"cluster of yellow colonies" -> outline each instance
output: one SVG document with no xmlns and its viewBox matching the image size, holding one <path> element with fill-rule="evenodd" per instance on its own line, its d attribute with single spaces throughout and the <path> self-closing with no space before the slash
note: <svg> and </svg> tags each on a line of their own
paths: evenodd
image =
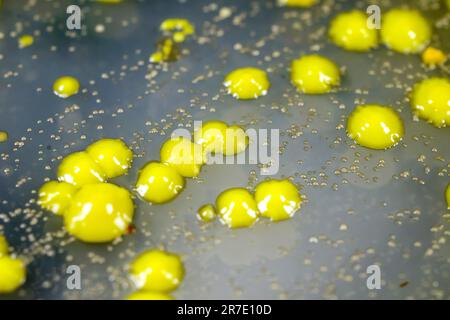
<svg viewBox="0 0 450 320">
<path fill-rule="evenodd" d="M 38 204 L 45 209 L 63 217 L 66 230 L 82 241 L 95 243 L 108 242 L 126 233 L 133 218 L 134 206 L 130 191 L 105 181 L 125 174 L 131 166 L 133 153 L 124 142 L 118 139 L 102 139 L 88 146 L 86 150 L 73 153 L 65 157 L 60 164 L 57 171 L 58 181 L 51 181 L 44 184 L 38 192 Z"/>
<path fill-rule="evenodd" d="M 152 161 L 145 165 L 140 171 L 136 186 L 137 193 L 145 200 L 157 204 L 164 203 L 173 199 L 183 190 L 185 183 L 185 178 L 192 178 L 198 176 L 203 165 L 207 163 L 209 154 L 222 154 L 226 156 L 237 154 L 245 150 L 248 144 L 248 137 L 243 129 L 238 126 L 228 126 L 225 122 L 213 120 L 203 123 L 201 127 L 194 132 L 194 142 L 184 137 L 177 137 L 167 140 L 162 146 L 160 150 L 160 162 Z"/>
<path fill-rule="evenodd" d="M 184 269 L 183 264 L 179 256 L 177 255 L 160 250 L 149 250 L 139 255 L 130 265 L 130 271 L 131 277 L 138 290 L 127 297 L 128 300 L 172 300 L 173 298 L 169 293 L 179 287 L 184 277 Z"/>
<path fill-rule="evenodd" d="M 0 235 L 0 294 L 5 293 L 9 293 L 14 291 L 18 288 L 25 282 L 26 276 L 26 270 L 24 261 L 18 258 L 15 258 L 9 255 L 9 247 L 7 242 L 4 236 Z"/>
<path fill-rule="evenodd" d="M 216 216 L 216 209 L 221 222 L 231 228 L 235 228 L 250 227 L 257 221 L 260 216 L 271 219 L 271 221 L 279 221 L 291 218 L 300 207 L 302 200 L 297 188 L 290 180 L 276 180 L 272 179 L 260 183 L 256 186 L 254 195 L 244 188 L 234 188 L 226 190 L 217 197 L 216 201 L 216 208 L 212 204 L 203 205 L 198 211 L 198 218 L 206 222 L 212 221 Z"/>
</svg>

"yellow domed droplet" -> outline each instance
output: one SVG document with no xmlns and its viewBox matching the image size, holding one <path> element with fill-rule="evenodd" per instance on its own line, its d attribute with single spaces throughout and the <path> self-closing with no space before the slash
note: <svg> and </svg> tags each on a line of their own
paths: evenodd
<svg viewBox="0 0 450 320">
<path fill-rule="evenodd" d="M 283 6 L 294 7 L 300 7 L 305 8 L 310 7 L 318 2 L 318 0 L 278 0 L 278 3 Z"/>
<path fill-rule="evenodd" d="M 222 153 L 224 152 L 227 124 L 221 121 L 214 120 L 212 121 L 208 121 L 203 123 L 201 127 L 194 132 L 194 140 L 196 144 L 202 145 L 205 153 Z"/>
<path fill-rule="evenodd" d="M 177 196 L 183 189 L 185 184 L 183 176 L 180 175 L 176 169 L 167 164 L 156 162 L 150 162 L 141 170 L 136 184 L 136 192 L 147 201 L 154 203 L 163 203 L 171 200 Z"/>
<path fill-rule="evenodd" d="M 429 24 L 419 11 L 406 9 L 392 9 L 382 15 L 381 34 L 381 40 L 387 47 L 392 49 L 401 53 L 417 53 L 423 50 L 429 42 L 431 37 L 431 28 Z"/>
<path fill-rule="evenodd" d="M 447 59 L 447 58 L 443 51 L 433 47 L 428 47 L 422 54 L 422 60 L 424 64 L 431 66 L 442 65 Z"/>
<path fill-rule="evenodd" d="M 254 224 L 258 218 L 258 212 L 255 200 L 250 192 L 243 188 L 232 188 L 221 193 L 216 200 L 216 207 L 220 216 L 221 222 L 232 228 L 249 227 Z"/>
<path fill-rule="evenodd" d="M 41 186 L 38 193 L 38 199 L 37 203 L 43 208 L 52 212 L 58 215 L 62 215 L 69 206 L 75 193 L 77 192 L 77 188 L 73 185 L 65 182 L 50 181 Z"/>
<path fill-rule="evenodd" d="M 225 140 L 225 148 L 223 154 L 227 156 L 230 155 L 234 155 L 243 152 L 247 147 L 249 143 L 249 139 L 246 133 L 241 127 L 237 126 L 229 126 L 226 131 Z"/>
<path fill-rule="evenodd" d="M 373 48 L 377 47 L 378 43 L 377 29 L 370 29 L 367 25 L 367 16 L 363 11 L 357 10 L 353 10 L 353 11 L 342 13 L 337 16 L 332 20 L 329 31 L 329 35 L 332 41 L 338 46 L 351 51 L 368 51 Z"/>
<path fill-rule="evenodd" d="M 0 293 L 10 293 L 14 291 L 20 287 L 25 281 L 26 277 L 26 269 L 25 264 L 22 260 L 5 255 L 0 257 Z"/>
<path fill-rule="evenodd" d="M 448 209 L 450 210 L 450 183 L 447 187 L 446 192 L 446 200 Z"/>
<path fill-rule="evenodd" d="M 199 175 L 201 167 L 204 162 L 201 145 L 192 143 L 189 139 L 182 137 L 178 137 L 167 140 L 162 146 L 160 152 L 160 156 L 161 162 L 168 164 L 177 170 L 179 174 L 185 177 L 195 177 Z"/>
<path fill-rule="evenodd" d="M 8 140 L 8 133 L 4 131 L 0 131 L 0 143 L 5 142 Z"/>
<path fill-rule="evenodd" d="M 186 19 L 175 18 L 171 18 L 165 20 L 161 23 L 160 28 L 162 31 L 169 32 L 173 32 L 173 40 L 176 42 L 183 42 L 186 38 L 186 36 L 191 35 L 195 32 L 195 29 L 193 25 Z"/>
<path fill-rule="evenodd" d="M 26 34 L 28 35 L 23 35 L 19 37 L 19 42 L 18 40 L 19 46 L 19 48 L 25 48 L 31 46 L 34 42 L 34 37 L 31 35 Z"/>
<path fill-rule="evenodd" d="M 134 212 L 134 207 L 131 195 L 128 190 L 109 183 L 97 183 L 82 186 L 74 196 L 71 204 L 64 214 L 65 227 L 70 234 L 83 241 L 93 243 L 109 242 L 123 235 L 128 231 L 128 227 L 132 221 Z"/>
<path fill-rule="evenodd" d="M 379 105 L 365 105 L 361 106 L 357 106 L 353 112 L 350 115 L 347 122 L 347 130 L 348 136 L 354 140 L 360 145 L 368 148 L 377 149 L 387 149 L 397 144 L 402 138 L 404 134 L 404 130 L 403 123 L 399 115 L 392 108 Z"/>
<path fill-rule="evenodd" d="M 445 78 L 430 78 L 425 80 L 424 80 L 415 85 L 412 93 L 411 104 L 412 110 L 421 118 L 427 121 L 437 127 L 444 127 L 450 124 L 450 81 Z"/>
<path fill-rule="evenodd" d="M 330 60 L 319 55 L 314 54 L 312 55 L 307 55 L 293 61 L 291 67 L 291 81 L 297 88 L 300 91 L 307 94 L 320 94 L 330 92 L 332 88 L 340 84 L 340 73 L 338 67 Z"/>
<path fill-rule="evenodd" d="M 170 295 L 165 293 L 142 290 L 138 291 L 133 293 L 128 296 L 127 296 L 126 300 L 174 300 L 174 298 Z"/>
<path fill-rule="evenodd" d="M 269 218 L 273 221 L 278 221 L 291 218 L 300 207 L 302 200 L 296 186 L 290 180 L 268 180 L 270 181 L 265 181 L 258 184 L 255 190 L 255 198 L 259 211 L 263 217 Z"/>
<path fill-rule="evenodd" d="M 78 93 L 79 89 L 79 83 L 77 79 L 73 77 L 68 76 L 64 76 L 59 78 L 54 82 L 53 86 L 53 90 L 56 95 L 62 98 L 67 98 Z"/>
<path fill-rule="evenodd" d="M 159 250 L 149 250 L 139 255 L 130 265 L 130 274 L 137 287 L 141 289 L 160 292 L 169 292 L 175 290 L 182 282 L 184 275 L 184 269 L 180 256 Z"/>
<path fill-rule="evenodd" d="M 101 139 L 88 146 L 86 150 L 88 154 L 101 168 L 108 178 L 113 178 L 127 173 L 131 165 L 133 157 L 133 153 L 123 141 L 119 139 Z"/>
<path fill-rule="evenodd" d="M 216 211 L 213 205 L 209 204 L 206 204 L 198 209 L 197 218 L 202 221 L 205 222 L 210 222 L 216 218 Z"/>
<path fill-rule="evenodd" d="M 225 88 L 226 86 L 229 94 L 238 99 L 255 99 L 262 95 L 266 95 L 270 86 L 269 80 L 265 71 L 255 68 L 248 67 L 244 68 L 237 69 L 228 74 L 224 81 Z"/>
<path fill-rule="evenodd" d="M 2 235 L 0 235 L 0 257 L 7 255 L 8 255 L 9 247 L 8 249 L 8 244 L 5 237 Z"/>
<path fill-rule="evenodd" d="M 85 152 L 83 151 L 81 152 L 76 152 L 69 155 L 64 158 L 58 168 L 57 173 L 59 181 L 63 181 L 74 185 L 78 187 L 86 184 L 93 183 L 102 182 L 106 179 L 106 175 L 99 165 Z"/>
</svg>

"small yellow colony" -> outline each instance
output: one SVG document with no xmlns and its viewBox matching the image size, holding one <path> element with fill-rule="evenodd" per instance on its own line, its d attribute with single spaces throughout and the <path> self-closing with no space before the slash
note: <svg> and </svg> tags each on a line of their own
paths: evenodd
<svg viewBox="0 0 450 320">
<path fill-rule="evenodd" d="M 78 93 L 80 85 L 77 79 L 73 77 L 69 76 L 64 76 L 59 78 L 54 82 L 53 87 L 54 94 L 62 98 L 67 98 Z"/>
<path fill-rule="evenodd" d="M 419 53 L 427 46 L 431 38 L 431 28 L 429 24 L 419 11 L 406 9 L 393 9 L 382 15 L 381 34 L 381 40 L 387 47 L 399 52 L 407 54 L 412 53 Z"/>
<path fill-rule="evenodd" d="M 204 157 L 207 157 L 208 154 L 222 154 L 228 156 L 237 154 L 244 151 L 247 148 L 249 141 L 248 137 L 244 130 L 240 127 L 235 125 L 229 127 L 225 122 L 215 120 L 211 121 L 208 121 L 202 124 L 200 128 L 194 132 L 194 142 L 202 146 Z"/>
<path fill-rule="evenodd" d="M 133 293 L 126 297 L 126 300 L 173 300 L 173 297 L 170 295 L 165 293 L 142 290 L 140 290 Z"/>
<path fill-rule="evenodd" d="M 220 218 L 221 222 L 232 228 L 248 227 L 252 225 L 257 221 L 259 213 L 258 212 L 257 205 L 253 196 L 249 191 L 243 188 L 232 188 L 221 193 L 216 200 L 216 205 Z"/>
<path fill-rule="evenodd" d="M 266 71 L 255 68 L 249 67 L 237 69 L 233 71 L 227 75 L 224 81 L 224 85 L 227 89 L 229 94 L 230 94 L 235 98 L 245 100 L 258 98 L 259 96 L 266 95 L 270 86 L 270 83 Z"/>
<path fill-rule="evenodd" d="M 67 231 L 79 239 L 86 242 L 95 243 L 109 242 L 127 233 L 128 227 L 132 221 L 134 212 L 134 205 L 129 191 L 118 186 L 109 183 L 85 184 L 73 197 L 71 204 L 64 214 L 64 222 Z"/>
<path fill-rule="evenodd" d="M 171 200 L 177 196 L 183 189 L 185 184 L 184 177 L 178 173 L 177 169 L 167 164 L 153 161 L 146 164 L 141 170 L 136 185 L 136 190 L 139 195 L 147 201 L 160 204 Z"/>
<path fill-rule="evenodd" d="M 423 51 L 422 55 L 422 59 L 423 63 L 429 66 L 433 67 L 437 65 L 442 65 L 447 59 L 447 58 L 444 52 L 436 48 L 432 47 L 429 47 Z"/>
<path fill-rule="evenodd" d="M 28 35 L 23 35 L 19 37 L 18 44 L 19 42 L 19 48 L 25 48 L 31 46 L 34 42 L 34 37 L 31 35 L 30 35 L 26 34 Z"/>
<path fill-rule="evenodd" d="M 430 78 L 422 81 L 415 85 L 412 94 L 411 101 L 411 105 L 413 112 L 423 119 L 437 127 L 445 127 L 450 124 L 450 81 L 445 78 Z"/>
<path fill-rule="evenodd" d="M 195 31 L 194 26 L 186 19 L 175 18 L 171 18 L 163 21 L 160 26 L 160 29 L 165 32 L 172 32 L 172 37 L 175 42 L 181 42 L 185 41 L 187 35 L 192 35 Z"/>
<path fill-rule="evenodd" d="M 197 218 L 200 220 L 204 222 L 210 222 L 214 220 L 216 218 L 217 214 L 215 209 L 213 205 L 211 204 L 207 204 L 205 205 L 204 205 L 198 209 Z"/>
<path fill-rule="evenodd" d="M 180 174 L 185 177 L 195 177 L 199 175 L 203 163 L 205 162 L 203 157 L 201 145 L 196 144 L 184 137 L 176 137 L 168 140 L 161 146 L 160 155 L 161 162 L 166 163 L 175 168 L 178 172 Z"/>
<path fill-rule="evenodd" d="M 258 209 L 262 217 L 268 218 L 274 221 L 279 221 L 291 218 L 300 207 L 302 200 L 296 186 L 290 180 L 269 180 L 259 183 L 255 190 L 255 198 Z"/>
<path fill-rule="evenodd" d="M 335 87 L 340 84 L 340 72 L 335 63 L 328 59 L 319 55 L 314 54 L 312 55 L 306 55 L 293 61 L 291 67 L 291 81 L 297 88 L 301 92 L 308 94 L 321 94 L 329 92 Z"/>
<path fill-rule="evenodd" d="M 139 291 L 127 297 L 127 299 L 136 300 L 169 300 L 173 299 L 168 293 L 178 288 L 184 277 L 184 266 L 179 256 L 177 255 L 160 250 L 150 250 L 142 253 L 131 263 L 130 268 L 131 277 Z"/>
<path fill-rule="evenodd" d="M 350 51 L 358 51 L 363 52 L 368 51 L 373 48 L 377 47 L 378 43 L 377 29 L 370 29 L 367 24 L 367 16 L 363 11 L 357 10 L 352 11 L 343 13 L 340 14 L 332 20 L 329 31 L 329 37 L 336 45 Z"/>
<path fill-rule="evenodd" d="M 11 293 L 17 289 L 25 282 L 26 278 L 26 270 L 25 263 L 20 259 L 12 257 L 8 255 L 8 244 L 4 236 L 0 235 L 0 294 L 7 293 Z"/>
<path fill-rule="evenodd" d="M 350 138 L 354 140 L 360 145 L 368 148 L 377 149 L 387 149 L 397 144 L 402 138 L 404 134 L 404 128 L 403 123 L 398 113 L 389 107 L 378 105 L 365 105 L 361 106 L 357 106 L 353 112 L 350 115 L 347 122 L 347 133 Z"/>
<path fill-rule="evenodd" d="M 112 184 L 104 182 L 108 179 L 126 174 L 131 165 L 133 153 L 124 142 L 118 139 L 102 139 L 90 145 L 85 151 L 75 152 L 64 158 L 58 168 L 58 180 L 45 183 L 38 192 L 38 204 L 45 209 L 63 216 L 67 231 L 82 241 L 96 243 L 110 241 L 126 233 L 133 217 L 134 207 L 131 194 L 127 190 Z"/>
<path fill-rule="evenodd" d="M 291 7 L 297 7 L 306 8 L 311 6 L 317 3 L 319 1 L 317 0 L 278 0 L 279 5 Z"/>
</svg>

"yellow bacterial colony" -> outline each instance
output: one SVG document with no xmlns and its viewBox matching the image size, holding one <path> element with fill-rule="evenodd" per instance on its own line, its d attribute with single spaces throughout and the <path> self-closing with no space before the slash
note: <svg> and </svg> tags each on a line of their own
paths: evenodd
<svg viewBox="0 0 450 320">
<path fill-rule="evenodd" d="M 25 48 L 31 46 L 34 42 L 34 37 L 31 35 L 23 35 L 19 37 L 19 48 Z"/>
<path fill-rule="evenodd" d="M 411 53 L 417 53 L 423 50 L 428 44 L 431 38 L 431 28 L 429 24 L 419 11 L 406 9 L 392 9 L 382 15 L 381 32 L 381 40 L 387 47 L 399 52 L 408 54 Z"/>
<path fill-rule="evenodd" d="M 269 180 L 258 184 L 255 190 L 255 198 L 258 209 L 262 217 L 266 217 L 274 221 L 278 221 L 291 218 L 300 207 L 302 200 L 296 186 L 288 180 Z"/>
<path fill-rule="evenodd" d="M 328 59 L 319 55 L 314 54 L 312 55 L 306 55 L 292 62 L 291 69 L 291 81 L 297 88 L 301 92 L 308 94 L 321 94 L 329 92 L 335 87 L 340 84 L 340 72 L 335 63 Z"/>
<path fill-rule="evenodd" d="M 350 115 L 347 122 L 347 132 L 350 138 L 354 140 L 360 145 L 368 148 L 377 149 L 387 149 L 397 144 L 402 138 L 404 134 L 404 130 L 403 123 L 400 117 L 392 108 L 379 105 L 365 105 L 361 106 L 357 106 L 353 112 Z"/>
<path fill-rule="evenodd" d="M 184 277 L 184 269 L 183 264 L 179 256 L 174 254 L 159 250 L 149 250 L 139 255 L 130 265 L 130 274 L 137 287 L 142 290 L 155 292 L 166 293 L 173 291 L 180 285 Z"/>
<path fill-rule="evenodd" d="M 59 78 L 54 82 L 53 87 L 54 94 L 62 98 L 67 98 L 78 93 L 80 85 L 77 79 L 73 77 L 69 76 L 64 76 Z"/>
<path fill-rule="evenodd" d="M 25 263 L 21 259 L 12 257 L 8 255 L 9 247 L 8 249 L 8 244 L 4 236 L 0 235 L 0 294 L 10 293 L 16 290 L 25 282 L 26 278 L 26 270 Z"/>
<path fill-rule="evenodd" d="M 136 190 L 139 195 L 147 201 L 154 203 L 163 203 L 171 200 L 174 198 L 183 190 L 185 182 L 183 176 L 180 175 L 176 169 L 164 163 L 156 162 L 150 162 L 141 169 L 136 185 Z"/>
<path fill-rule="evenodd" d="M 201 146 L 192 142 L 188 139 L 183 137 L 178 137 L 167 140 L 162 146 L 160 152 L 160 156 L 161 162 L 166 163 L 175 168 L 179 174 L 185 177 L 195 177 L 199 175 L 201 167 L 204 162 Z"/>
<path fill-rule="evenodd" d="M 367 25 L 367 16 L 363 11 L 357 10 L 353 10 L 353 11 L 342 13 L 337 16 L 332 20 L 329 31 L 330 39 L 337 45 L 347 50 L 364 52 L 376 47 L 377 47 L 378 43 L 377 29 L 370 29 Z"/>
<path fill-rule="evenodd" d="M 85 185 L 75 194 L 69 207 L 64 214 L 64 219 L 66 230 L 80 240 L 93 243 L 109 242 L 126 233 L 133 218 L 134 210 L 134 205 L 130 193 L 125 189 L 109 183 L 98 183 Z"/>
<path fill-rule="evenodd" d="M 411 99 L 411 105 L 413 112 L 423 119 L 437 127 L 445 127 L 450 124 L 450 81 L 445 78 L 430 78 L 420 82 L 414 86 Z"/>
<path fill-rule="evenodd" d="M 236 98 L 245 100 L 250 99 L 255 99 L 263 95 L 266 95 L 270 86 L 269 80 L 265 71 L 255 68 L 249 67 L 237 69 L 228 74 L 224 80 L 224 84 L 227 89 L 229 94 Z"/>
<path fill-rule="evenodd" d="M 258 214 L 257 205 L 253 196 L 250 192 L 243 188 L 232 188 L 221 193 L 216 200 L 216 205 L 221 222 L 232 228 L 248 227 L 254 224 L 258 218 Z"/>
</svg>

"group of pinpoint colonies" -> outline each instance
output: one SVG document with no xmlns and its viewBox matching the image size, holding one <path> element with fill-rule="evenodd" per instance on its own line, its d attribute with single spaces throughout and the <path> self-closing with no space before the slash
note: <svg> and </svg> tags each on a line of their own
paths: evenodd
<svg viewBox="0 0 450 320">
<path fill-rule="evenodd" d="M 126 173 L 131 164 L 132 152 L 122 141 L 115 139 L 103 139 L 92 144 L 84 151 L 72 154 L 65 158 L 58 169 L 58 180 L 45 183 L 40 190 L 38 202 L 44 209 L 63 215 L 67 231 L 85 242 L 107 242 L 126 233 L 133 217 L 133 203 L 130 194 L 127 190 L 104 181 Z M 194 177 L 198 175 L 208 153 L 220 153 L 231 156 L 246 149 L 248 141 L 242 129 L 216 120 L 204 124 L 200 131 L 194 133 L 194 143 L 184 138 L 173 138 L 165 142 L 160 151 L 161 162 L 150 162 L 140 172 L 136 188 L 138 195 L 151 203 L 163 203 L 175 197 L 184 188 L 184 177 Z M 377 47 L 379 39 L 388 47 L 396 51 L 407 54 L 421 53 L 424 64 L 437 65 L 444 63 L 446 56 L 440 50 L 427 46 L 431 36 L 431 27 L 417 10 L 394 9 L 384 14 L 380 36 L 377 30 L 367 28 L 367 16 L 362 12 L 356 10 L 338 15 L 331 23 L 329 33 L 331 41 L 346 50 L 363 52 Z M 237 188 L 224 191 L 216 200 L 216 208 L 209 204 L 201 207 L 197 215 L 204 221 L 210 221 L 215 217 L 217 208 L 222 222 L 233 228 L 252 225 L 260 215 L 276 221 L 290 218 L 300 206 L 301 198 L 296 187 L 288 180 L 271 180 L 259 183 L 253 196 L 247 189 Z M 140 255 L 130 266 L 131 275 L 139 290 L 127 298 L 134 299 L 171 299 L 169 292 L 178 287 L 184 275 L 184 269 L 179 257 L 159 250 L 151 250 Z M 374 149 L 387 149 L 397 144 L 404 135 L 403 123 L 396 111 L 389 107 L 377 105 L 356 106 L 347 123 L 348 136 L 362 146 Z M 293 61 L 291 68 L 291 80 L 300 92 L 307 94 L 321 94 L 333 91 L 340 83 L 340 71 L 334 62 L 320 55 L 307 55 Z M 416 115 L 440 128 L 450 123 L 450 82 L 444 78 L 431 78 L 416 84 L 411 95 L 411 107 Z M 266 72 L 255 68 L 242 68 L 234 71 L 225 78 L 224 84 L 236 99 L 252 99 L 267 94 L 270 84 Z M 0 236 L 0 271 L 6 275 L 0 277 L 0 292 L 11 292 L 25 281 L 25 264 L 19 259 L 9 256 L 6 240 Z M 78 81 L 71 77 L 64 77 L 55 81 L 54 92 L 64 98 L 76 93 L 79 87 Z M 165 24 L 179 30 L 172 41 L 181 42 L 194 31 L 185 19 L 168 19 Z M 166 41 L 163 47 L 151 56 L 151 62 L 164 62 L 170 54 L 171 42 Z M 284 0 L 287 5 L 307 6 L 314 4 L 316 0 Z M 450 207 L 450 184 L 446 192 L 447 203 Z M 234 138 L 229 139 L 229 131 Z"/>
</svg>

